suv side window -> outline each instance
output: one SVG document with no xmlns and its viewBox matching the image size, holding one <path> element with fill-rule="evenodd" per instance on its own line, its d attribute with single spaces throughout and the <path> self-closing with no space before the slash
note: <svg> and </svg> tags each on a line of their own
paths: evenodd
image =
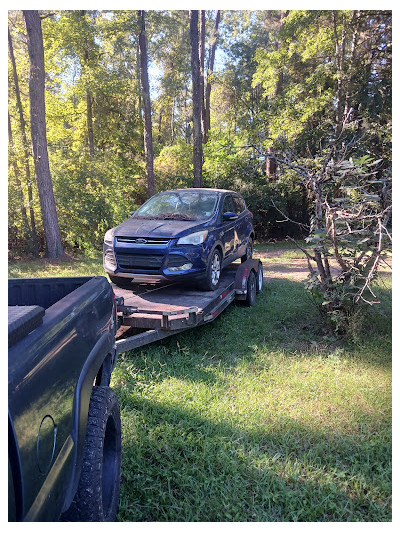
<svg viewBox="0 0 400 533">
<path fill-rule="evenodd" d="M 239 215 L 240 214 L 245 210 L 245 204 L 243 198 L 238 196 L 233 196 L 233 201 L 235 209 L 235 211 L 234 212 Z"/>
</svg>

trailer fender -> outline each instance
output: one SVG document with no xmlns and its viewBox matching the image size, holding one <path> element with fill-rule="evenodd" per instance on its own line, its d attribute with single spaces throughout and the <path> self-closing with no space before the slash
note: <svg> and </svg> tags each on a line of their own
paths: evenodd
<svg viewBox="0 0 400 533">
<path fill-rule="evenodd" d="M 256 277 L 260 267 L 260 265 L 262 269 L 262 262 L 258 259 L 248 259 L 239 266 L 236 273 L 234 285 L 236 298 L 238 300 L 245 300 L 247 293 L 247 287 L 248 277 L 252 271 Z"/>
</svg>

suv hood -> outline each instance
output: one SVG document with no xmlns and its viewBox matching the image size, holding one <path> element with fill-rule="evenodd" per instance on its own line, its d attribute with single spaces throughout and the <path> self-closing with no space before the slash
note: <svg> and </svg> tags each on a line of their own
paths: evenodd
<svg viewBox="0 0 400 533">
<path fill-rule="evenodd" d="M 185 234 L 190 230 L 200 230 L 208 226 L 209 220 L 200 222 L 198 220 L 194 221 L 170 220 L 162 220 L 136 219 L 134 217 L 126 220 L 116 227 L 113 233 L 114 236 L 127 237 L 157 237 L 172 238 L 179 237 Z"/>
</svg>

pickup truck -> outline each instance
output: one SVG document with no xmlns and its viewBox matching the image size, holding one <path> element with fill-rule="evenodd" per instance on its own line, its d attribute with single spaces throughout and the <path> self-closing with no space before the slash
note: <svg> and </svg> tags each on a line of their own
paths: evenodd
<svg viewBox="0 0 400 533">
<path fill-rule="evenodd" d="M 121 470 L 121 431 L 120 412 L 117 398 L 109 386 L 111 374 L 116 362 L 115 338 L 117 319 L 115 299 L 111 286 L 104 276 L 71 278 L 10 279 L 8 290 L 9 319 L 8 412 L 8 455 L 9 521 L 115 521 L 118 508 Z"/>
</svg>

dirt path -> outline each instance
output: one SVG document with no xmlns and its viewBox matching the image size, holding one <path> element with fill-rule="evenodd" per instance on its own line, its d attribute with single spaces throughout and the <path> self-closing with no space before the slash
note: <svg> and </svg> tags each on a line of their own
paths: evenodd
<svg viewBox="0 0 400 533">
<path fill-rule="evenodd" d="M 306 259 L 287 259 L 286 262 L 279 263 L 269 260 L 272 256 L 268 253 L 256 253 L 255 257 L 262 259 L 263 266 L 264 280 L 269 281 L 273 279 L 283 279 L 281 278 L 291 279 L 295 281 L 302 281 L 306 279 L 309 273 Z M 275 251 L 273 256 L 274 258 L 279 257 L 284 254 Z"/>
<path fill-rule="evenodd" d="M 267 252 L 255 252 L 254 256 L 262 260 L 263 265 L 264 279 L 265 281 L 269 281 L 273 279 L 280 279 L 284 278 L 296 281 L 302 281 L 306 279 L 309 273 L 306 259 L 298 258 L 299 259 L 294 258 L 286 259 L 285 262 L 278 263 L 270 260 L 282 257 L 286 251 L 272 250 Z M 333 275 L 337 275 L 340 271 L 337 261 L 331 260 L 330 262 Z M 388 265 L 383 265 L 380 270 L 383 272 L 391 273 L 391 259 Z"/>
</svg>

